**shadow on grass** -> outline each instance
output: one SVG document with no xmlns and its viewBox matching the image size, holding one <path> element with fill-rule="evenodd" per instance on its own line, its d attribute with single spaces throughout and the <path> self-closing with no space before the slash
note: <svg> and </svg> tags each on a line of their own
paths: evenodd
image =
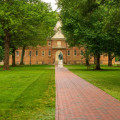
<svg viewBox="0 0 120 120">
<path fill-rule="evenodd" d="M 55 69 L 55 66 L 53 65 L 20 65 L 16 66 L 10 66 L 10 70 L 7 70 L 8 71 L 24 71 L 33 70 L 31 71 L 36 70 L 50 69 Z M 1 66 L 0 69 L 0 71 L 4 71 L 6 71 L 4 70 L 3 70 L 3 66 Z"/>
<path fill-rule="evenodd" d="M 48 88 L 48 85 L 51 84 L 52 81 L 50 73 L 49 73 L 46 71 L 48 74 L 47 78 L 44 70 L 38 77 L 23 91 L 22 92 L 14 101 L 11 105 L 9 109 L 5 111 L 0 111 L 1 112 L 0 115 L 1 118 L 13 120 L 11 119 L 21 119 L 25 120 L 36 117 L 37 116 L 39 120 L 42 115 L 44 118 L 44 115 L 47 116 L 54 118 L 54 113 L 51 114 L 51 111 L 54 111 L 54 103 L 51 103 L 49 99 L 50 98 L 46 98 L 45 93 Z M 48 104 L 44 104 L 45 100 L 49 101 L 48 102 Z"/>
<path fill-rule="evenodd" d="M 41 64 L 37 65 L 22 65 L 10 66 L 11 67 L 44 67 L 51 66 L 55 66 L 53 65 Z"/>
<path fill-rule="evenodd" d="M 0 111 L 1 112 L 1 116 L 0 114 L 1 118 L 3 116 L 4 119 L 13 119 L 14 114 L 18 114 L 16 113 L 20 111 L 23 112 L 20 110 L 25 109 L 29 110 L 31 107 L 30 101 L 29 103 L 28 100 L 28 99 L 35 98 L 32 96 L 36 94 L 34 94 L 30 94 L 34 92 L 33 91 L 35 92 L 36 93 L 36 91 L 34 91 L 34 86 L 35 88 L 35 85 L 37 85 L 39 81 L 39 77 L 34 81 L 23 91 L 22 92 L 14 101 L 11 105 L 9 109 L 5 111 Z M 27 103 L 28 101 L 28 107 L 26 103 L 26 101 Z M 16 115 L 16 119 L 19 119 L 17 117 Z M 33 90 L 32 92 L 31 90 L 33 89 Z"/>
</svg>

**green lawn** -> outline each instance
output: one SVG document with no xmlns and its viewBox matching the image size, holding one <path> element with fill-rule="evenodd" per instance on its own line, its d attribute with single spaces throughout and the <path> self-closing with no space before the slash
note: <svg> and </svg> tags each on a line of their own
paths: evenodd
<svg viewBox="0 0 120 120">
<path fill-rule="evenodd" d="M 0 120 L 54 120 L 55 118 L 55 73 L 54 66 L 40 65 L 38 66 L 29 66 L 13 67 L 9 68 L 12 70 L 8 71 L 2 71 L 2 68 L 0 68 Z"/>
<path fill-rule="evenodd" d="M 87 67 L 83 65 L 68 65 L 64 66 L 66 67 L 71 71 L 82 78 L 98 87 L 103 90 L 107 93 L 111 95 L 117 99 L 120 100 L 120 67 L 115 67 L 117 66 L 112 67 L 108 67 L 104 65 L 102 65 L 102 70 L 98 71 L 93 70 L 93 68 L 92 68 L 89 70 L 87 70 Z"/>
</svg>

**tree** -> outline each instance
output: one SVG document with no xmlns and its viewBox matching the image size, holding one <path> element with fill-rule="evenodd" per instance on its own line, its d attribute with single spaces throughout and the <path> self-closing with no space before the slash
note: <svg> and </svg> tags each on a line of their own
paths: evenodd
<svg viewBox="0 0 120 120">
<path fill-rule="evenodd" d="M 0 48 L 0 61 L 2 61 L 4 57 L 4 51 L 1 45 Z"/>
<path fill-rule="evenodd" d="M 4 58 L 4 51 L 3 46 L 4 48 L 3 43 L 3 38 L 1 37 L 4 33 L 2 29 L 2 26 L 0 24 L 0 60 L 1 62 Z"/>
<path fill-rule="evenodd" d="M 105 8 L 107 12 L 104 20 L 104 30 L 108 35 L 107 44 L 107 48 L 106 52 L 108 53 L 108 66 L 112 66 L 112 59 L 116 56 L 120 56 L 119 48 L 120 44 L 120 8 L 119 10 L 120 5 L 120 1 L 118 0 L 114 0 L 112 1 L 106 1 L 105 6 L 106 4 Z"/>
<path fill-rule="evenodd" d="M 85 48 L 84 56 L 86 60 L 86 66 L 90 66 L 90 62 L 89 64 L 91 58 L 91 54 L 92 55 L 89 50 L 88 48 Z"/>
<path fill-rule="evenodd" d="M 100 68 L 100 55 L 104 50 L 105 49 L 104 42 L 106 42 L 106 35 L 103 31 L 103 22 L 104 10 L 101 6 L 104 2 L 105 1 L 87 0 L 79 0 L 81 1 L 73 0 L 75 1 L 69 0 L 58 0 L 58 4 L 61 9 L 60 17 L 62 21 L 63 27 L 62 25 L 62 29 L 67 39 L 67 42 L 70 44 L 74 45 L 78 45 L 80 44 L 84 46 L 85 45 L 89 50 L 91 54 L 92 52 L 95 56 L 96 60 L 96 69 L 99 70 Z"/>
<path fill-rule="evenodd" d="M 48 17 L 43 20 L 45 21 L 41 21 L 40 25 L 38 26 L 32 31 L 31 30 L 27 32 L 31 35 L 28 39 L 27 35 L 28 37 L 27 33 L 25 38 L 25 36 L 22 37 L 22 45 L 19 47 L 21 47 L 24 49 L 22 50 L 21 63 L 19 64 L 23 65 L 23 61 L 25 50 L 25 49 L 27 46 L 31 46 L 36 47 L 38 45 L 42 45 L 46 44 L 46 39 L 47 37 L 51 37 L 54 33 L 53 28 L 54 28 L 57 21 L 56 17 L 57 13 L 55 12 L 51 12 L 47 11 L 44 13 L 48 15 L 44 15 L 44 17 Z"/>
<path fill-rule="evenodd" d="M 4 32 L 4 46 L 5 52 L 4 65 L 4 69 L 7 70 L 9 69 L 9 58 L 10 44 L 13 48 L 26 45 L 26 43 L 29 43 L 29 45 L 36 44 L 38 44 L 37 40 L 33 39 L 36 35 L 38 37 L 39 31 L 38 33 L 39 28 L 44 27 L 45 24 L 49 26 L 48 27 L 47 31 L 51 29 L 55 23 L 56 20 L 53 21 L 47 20 L 52 13 L 50 7 L 45 3 L 40 1 L 34 0 L 4 0 L 0 2 L 0 23 Z M 44 36 L 46 36 L 47 38 L 47 36 L 44 32 Z M 52 17 L 52 18 L 53 19 L 55 16 Z M 45 26 L 44 30 L 46 28 Z"/>
</svg>

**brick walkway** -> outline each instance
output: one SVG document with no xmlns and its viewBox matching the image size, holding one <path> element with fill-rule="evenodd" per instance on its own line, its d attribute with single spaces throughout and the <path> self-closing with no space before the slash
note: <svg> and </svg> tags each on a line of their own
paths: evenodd
<svg viewBox="0 0 120 120">
<path fill-rule="evenodd" d="M 61 69 L 56 67 L 55 75 L 56 79 L 56 120 L 120 120 L 120 102 L 109 95 L 107 94 L 103 91 L 89 83 L 79 77 L 66 69 L 67 68 L 63 68 Z"/>
</svg>

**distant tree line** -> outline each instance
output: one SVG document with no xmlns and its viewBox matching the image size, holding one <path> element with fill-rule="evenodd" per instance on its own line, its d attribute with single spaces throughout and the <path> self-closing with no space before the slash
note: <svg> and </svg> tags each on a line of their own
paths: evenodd
<svg viewBox="0 0 120 120">
<path fill-rule="evenodd" d="M 120 0 L 58 0 L 58 5 L 61 10 L 60 13 L 60 18 L 62 22 L 62 30 L 64 34 L 67 39 L 67 41 L 70 45 L 71 46 L 83 46 L 85 49 L 86 64 L 89 65 L 89 60 L 91 55 L 93 55 L 95 60 L 96 68 L 98 71 L 100 68 L 100 55 L 104 53 L 108 55 L 108 65 L 112 67 L 112 61 L 115 56 L 120 56 Z"/>
<path fill-rule="evenodd" d="M 52 10 L 49 4 L 46 3 L 41 1 L 42 0 L 1 0 L 0 3 L 0 57 L 1 61 L 4 57 L 4 70 L 9 70 L 9 58 L 10 52 L 12 55 L 12 64 L 15 65 L 15 50 L 19 48 L 20 47 L 22 48 L 21 63 L 22 65 L 23 63 L 23 58 L 26 46 L 34 46 L 41 45 L 45 44 L 46 38 L 51 36 L 53 33 L 53 29 L 57 21 L 57 12 L 53 11 Z"/>
</svg>

